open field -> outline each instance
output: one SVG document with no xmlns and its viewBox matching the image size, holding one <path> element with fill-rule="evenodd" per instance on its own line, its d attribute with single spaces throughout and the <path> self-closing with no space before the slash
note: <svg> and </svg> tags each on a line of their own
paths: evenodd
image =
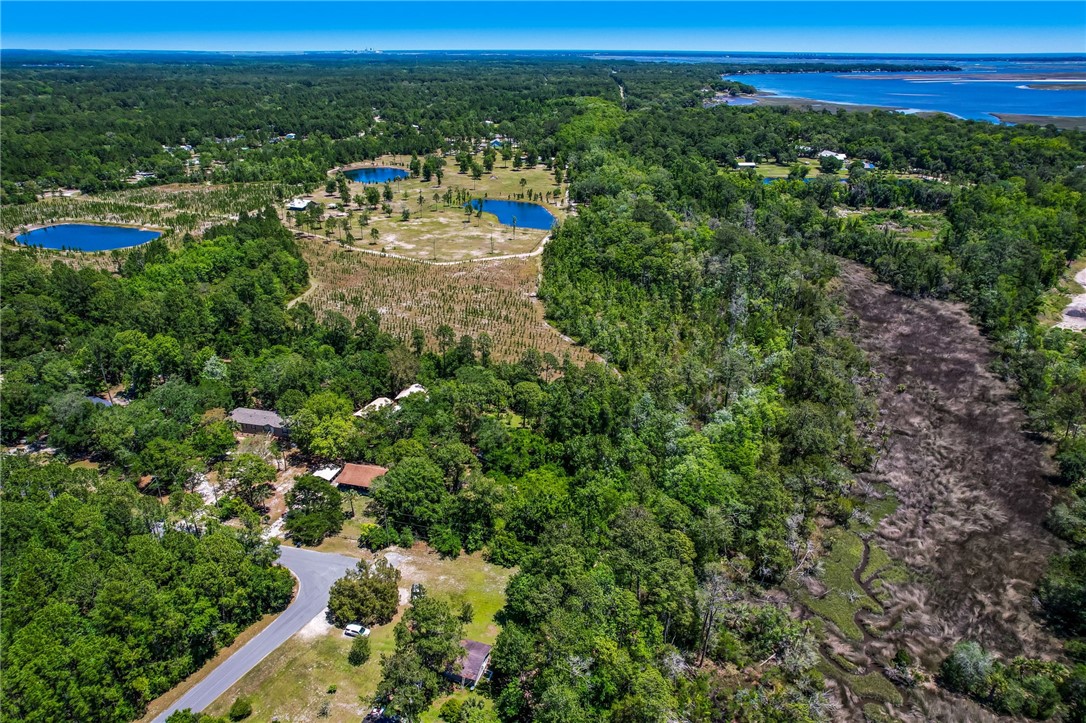
<svg viewBox="0 0 1086 723">
<path fill-rule="evenodd" d="M 932 300 L 913 300 L 897 295 L 860 266 L 842 261 L 845 300 L 856 318 L 854 336 L 880 377 L 878 389 L 879 423 L 889 435 L 875 471 L 861 475 L 860 484 L 873 490 L 886 485 L 897 499 L 896 509 L 887 510 L 864 543 L 869 547 L 854 578 L 884 611 L 862 613 L 862 643 L 826 627 L 828 648 L 854 665 L 858 674 L 882 669 L 902 647 L 930 671 L 937 669 L 947 649 L 962 639 L 971 639 L 1005 658 L 1021 654 L 1049 658 L 1059 647 L 1039 623 L 1033 611 L 1032 590 L 1059 543 L 1042 526 L 1051 499 L 1045 478 L 1050 471 L 1045 451 L 1022 432 L 1025 419 L 1007 386 L 988 370 L 992 352 L 962 305 Z M 997 716 L 973 703 L 927 685 L 903 692 L 904 704 L 893 709 L 902 720 L 994 720 Z M 862 719 L 864 706 L 894 703 L 869 685 L 840 675 L 833 676 L 850 688 L 840 698 L 853 718 Z M 909 578 L 896 574 L 892 562 L 871 585 L 871 571 L 888 564 L 876 548 L 909 569 Z M 846 564 L 856 561 L 855 543 L 839 559 Z"/>
<path fill-rule="evenodd" d="M 327 721 L 357 722 L 369 709 L 369 703 L 380 680 L 380 658 L 394 649 L 394 628 L 400 617 L 400 612 L 390 624 L 373 628 L 371 635 L 371 659 L 356 669 L 346 662 L 351 640 L 319 616 L 246 675 L 214 704 L 208 712 L 223 716 L 237 697 L 246 696 L 252 700 L 254 711 L 252 720 L 309 721 L 321 718 L 322 706 L 327 703 Z M 493 617 L 504 603 L 504 590 L 512 571 L 485 563 L 479 553 L 450 560 L 442 559 L 420 542 L 411 549 L 391 548 L 380 553 L 401 571 L 401 605 L 407 601 L 412 583 L 424 583 L 428 594 L 446 598 L 457 606 L 469 601 L 475 609 L 475 620 L 464 629 L 467 638 L 493 644 L 499 631 Z M 374 557 L 354 547 L 353 554 L 361 559 Z M 327 692 L 334 684 L 336 693 Z"/>
<path fill-rule="evenodd" d="M 405 178 L 391 183 L 392 201 L 381 200 L 376 206 L 350 204 L 344 208 L 341 198 L 322 189 L 303 197 L 325 206 L 329 218 L 320 225 L 319 234 L 359 247 L 430 261 L 454 261 L 532 252 L 547 234 L 545 230 L 519 228 L 503 225 L 491 214 L 467 214 L 462 206 L 462 198 L 486 198 L 498 200 L 535 200 L 559 220 L 565 216 L 565 201 L 555 184 L 553 174 L 540 166 L 529 169 L 512 169 L 508 163 L 498 160 L 492 172 L 475 181 L 469 175 L 459 174 L 455 165 L 447 166 L 440 187 L 435 179 L 428 182 L 418 178 Z M 352 164 L 345 169 L 388 166 L 406 169 L 408 158 L 388 156 L 371 163 Z M 350 182 L 352 200 L 371 186 L 383 191 L 385 185 Z M 302 229 L 294 215 L 284 213 L 289 225 Z M 402 220 L 405 209 L 410 219 Z M 381 210 L 386 203 L 389 211 Z"/>
<path fill-rule="evenodd" d="M 333 243 L 314 239 L 304 239 L 301 243 L 304 256 L 310 267 L 311 289 L 298 299 L 310 304 L 316 311 L 335 310 L 352 319 L 364 311 L 375 309 L 381 313 L 383 330 L 407 340 L 415 328 L 420 328 L 431 337 L 441 324 L 448 324 L 458 336 L 468 334 L 475 337 L 485 332 L 492 338 L 494 357 L 504 360 L 516 360 L 529 348 L 552 354 L 560 361 L 567 352 L 575 362 L 583 363 L 594 358 L 587 350 L 573 343 L 544 321 L 542 305 L 534 299 L 539 271 L 539 258 L 511 259 L 441 266 L 357 252 Z"/>
<path fill-rule="evenodd" d="M 0 225 L 6 234 L 18 234 L 23 230 L 64 221 L 76 221 L 169 228 L 179 232 L 198 232 L 211 223 L 231 220 L 244 211 L 253 211 L 280 204 L 280 198 L 290 194 L 290 187 L 269 183 L 250 183 L 225 186 L 199 185 L 173 185 L 68 197 L 49 197 L 35 203 L 5 207 L 0 215 Z"/>
</svg>

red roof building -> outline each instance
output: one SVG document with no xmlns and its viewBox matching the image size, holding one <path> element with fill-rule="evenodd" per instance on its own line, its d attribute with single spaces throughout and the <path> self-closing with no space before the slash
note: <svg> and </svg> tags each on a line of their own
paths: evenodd
<svg viewBox="0 0 1086 723">
<path fill-rule="evenodd" d="M 388 471 L 386 468 L 375 465 L 349 463 L 344 465 L 342 469 L 334 479 L 334 483 L 339 486 L 346 487 L 367 493 L 371 490 L 374 480 L 382 476 Z"/>
</svg>

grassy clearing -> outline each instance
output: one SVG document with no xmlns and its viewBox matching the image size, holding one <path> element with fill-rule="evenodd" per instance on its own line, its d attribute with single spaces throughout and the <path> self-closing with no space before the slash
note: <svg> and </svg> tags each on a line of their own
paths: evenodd
<svg viewBox="0 0 1086 723">
<path fill-rule="evenodd" d="M 492 214 L 468 215 L 458 203 L 447 205 L 442 197 L 448 190 L 466 192 L 473 198 L 528 200 L 528 196 L 544 195 L 543 201 L 534 201 L 546 207 L 558 220 L 565 216 L 565 208 L 552 174 L 541 166 L 515 170 L 499 161 L 492 172 L 477 180 L 458 173 L 455 166 L 448 166 L 441 186 L 434 180 L 426 183 L 419 178 L 402 179 L 391 184 L 394 193 L 389 214 L 382 212 L 381 207 L 360 207 L 353 204 L 341 209 L 342 199 L 321 189 L 312 195 L 312 200 L 326 206 L 337 206 L 327 212 L 336 217 L 329 232 L 325 223 L 318 233 L 346 243 L 348 226 L 355 247 L 397 254 L 428 261 L 455 261 L 527 253 L 536 249 L 548 231 L 502 226 Z M 406 167 L 410 158 L 388 156 L 371 165 Z M 365 193 L 368 184 L 351 182 L 351 197 Z M 362 225 L 363 212 L 369 215 L 369 224 Z M 402 220 L 403 210 L 409 211 L 410 219 Z M 368 167 L 372 164 L 356 164 L 352 167 Z M 373 229 L 379 233 L 375 239 L 372 235 Z"/>
<path fill-rule="evenodd" d="M 298 633 L 246 675 L 210 707 L 209 714 L 224 715 L 237 696 L 249 696 L 255 711 L 251 720 L 266 721 L 274 719 L 299 721 L 320 719 L 322 704 L 328 703 L 327 721 L 357 721 L 366 713 L 381 677 L 380 657 L 394 649 L 394 627 L 400 617 L 399 613 L 390 624 L 374 628 L 371 634 L 371 659 L 356 669 L 346 662 L 351 640 L 319 618 Z M 421 543 L 409 550 L 392 548 L 381 553 L 401 571 L 401 600 L 405 600 L 412 583 L 421 582 L 429 594 L 447 599 L 457 606 L 465 602 L 472 603 L 476 617 L 465 629 L 465 637 L 493 644 L 499 631 L 493 617 L 504 603 L 504 590 L 512 571 L 486 563 L 478 553 L 453 560 L 441 558 Z M 350 551 L 356 557 L 373 557 L 353 546 Z M 427 720 L 437 719 L 435 706 Z M 337 686 L 334 695 L 327 692 L 331 685 Z"/>
<path fill-rule="evenodd" d="M 331 243 L 309 241 L 302 244 L 303 254 L 310 267 L 312 287 L 301 299 L 320 312 L 334 310 L 352 319 L 367 310 L 375 309 L 380 313 L 382 329 L 406 341 L 416 327 L 431 335 L 429 343 L 436 344 L 433 334 L 440 325 L 448 324 L 458 337 L 466 333 L 476 338 L 484 331 L 492 338 L 494 356 L 501 360 L 517 360 L 530 348 L 553 354 L 560 361 L 567 352 L 577 364 L 593 359 L 589 352 L 566 338 L 545 322 L 542 307 L 535 299 L 539 269 L 538 257 L 446 266 L 440 266 L 355 252 Z"/>
<path fill-rule="evenodd" d="M 473 697 L 477 698 L 483 701 L 485 707 L 488 711 L 493 709 L 493 701 L 469 690 L 460 688 L 456 690 L 452 693 L 441 697 L 437 699 L 429 710 L 423 713 L 420 717 L 420 723 L 437 723 L 442 720 L 439 716 L 439 712 L 442 705 L 449 700 L 456 700 L 463 702 Z"/>
<path fill-rule="evenodd" d="M 817 615 L 834 624 L 844 637 L 854 641 L 862 641 L 863 633 L 854 620 L 856 613 L 863 609 L 881 613 L 882 609 L 878 602 L 871 598 L 854 579 L 853 572 L 861 565 L 863 554 L 863 542 L 856 533 L 839 529 L 828 530 L 825 541 L 830 552 L 823 558 L 823 571 L 819 578 L 827 588 L 823 595 L 816 596 L 803 589 L 797 591 L 800 602 Z"/>
<path fill-rule="evenodd" d="M 902 697 L 900 693 L 892 683 L 880 673 L 874 672 L 861 675 L 846 673 L 824 659 L 818 664 L 817 668 L 823 675 L 833 678 L 849 688 L 858 695 L 864 698 L 879 700 L 897 705 L 902 704 Z"/>
<path fill-rule="evenodd" d="M 768 163 L 759 163 L 754 170 L 760 175 L 766 178 L 787 178 L 792 164 Z M 809 168 L 808 175 L 809 179 L 825 175 L 841 178 L 848 178 L 847 169 L 842 169 L 836 173 L 826 174 L 821 171 L 817 159 L 801 158 L 796 162 Z"/>
</svg>

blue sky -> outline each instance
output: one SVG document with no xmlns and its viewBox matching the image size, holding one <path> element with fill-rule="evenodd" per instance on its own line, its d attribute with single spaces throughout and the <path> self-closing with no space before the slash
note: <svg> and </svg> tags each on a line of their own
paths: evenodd
<svg viewBox="0 0 1086 723">
<path fill-rule="evenodd" d="M 268 50 L 417 49 L 590 49 L 900 53 L 1086 53 L 1086 2 L 1079 0 L 1048 2 L 985 1 L 943 2 L 936 0 L 901 2 L 875 0 L 832 2 L 769 0 L 758 2 L 537 2 L 518 0 L 479 2 L 385 1 L 202 2 L 59 0 L 0 0 L 0 48 L 54 49 Z"/>
</svg>

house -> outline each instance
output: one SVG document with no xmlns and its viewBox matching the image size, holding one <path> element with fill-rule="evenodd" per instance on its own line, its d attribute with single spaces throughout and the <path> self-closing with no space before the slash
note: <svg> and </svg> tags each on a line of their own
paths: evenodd
<svg viewBox="0 0 1086 723">
<path fill-rule="evenodd" d="M 824 150 L 818 153 L 818 158 L 825 157 L 833 157 L 843 162 L 847 159 L 847 155 L 843 153 L 839 153 L 828 150 Z"/>
<path fill-rule="evenodd" d="M 290 211 L 302 211 L 309 207 L 310 201 L 302 198 L 294 198 L 288 203 L 287 210 Z"/>
<path fill-rule="evenodd" d="M 412 395 L 420 393 L 427 394 L 427 389 L 419 384 L 416 383 L 403 390 L 395 397 L 396 401 L 400 401 Z"/>
<path fill-rule="evenodd" d="M 367 494 L 371 491 L 373 482 L 387 472 L 386 468 L 375 465 L 347 463 L 333 480 L 335 484 L 341 488 L 346 488 Z"/>
<path fill-rule="evenodd" d="M 324 480 L 330 482 L 339 474 L 342 468 L 337 466 L 327 466 L 316 470 L 312 474 L 314 476 Z"/>
<path fill-rule="evenodd" d="M 378 397 L 355 412 L 353 416 L 358 417 L 363 417 L 373 412 L 392 405 L 394 411 L 400 407 L 391 399 L 384 397 Z"/>
<path fill-rule="evenodd" d="M 459 672 L 447 672 L 447 677 L 459 684 L 474 690 L 478 683 L 487 673 L 491 655 L 492 646 L 484 643 L 468 640 L 462 640 L 460 644 L 463 649 L 463 653 L 458 661 Z"/>
<path fill-rule="evenodd" d="M 230 413 L 229 418 L 238 424 L 242 433 L 255 434 L 269 434 L 281 438 L 287 435 L 286 425 L 283 419 L 274 411 L 245 408 L 236 408 Z"/>
<path fill-rule="evenodd" d="M 737 162 L 737 168 L 756 168 L 757 164 L 754 162 Z"/>
</svg>

